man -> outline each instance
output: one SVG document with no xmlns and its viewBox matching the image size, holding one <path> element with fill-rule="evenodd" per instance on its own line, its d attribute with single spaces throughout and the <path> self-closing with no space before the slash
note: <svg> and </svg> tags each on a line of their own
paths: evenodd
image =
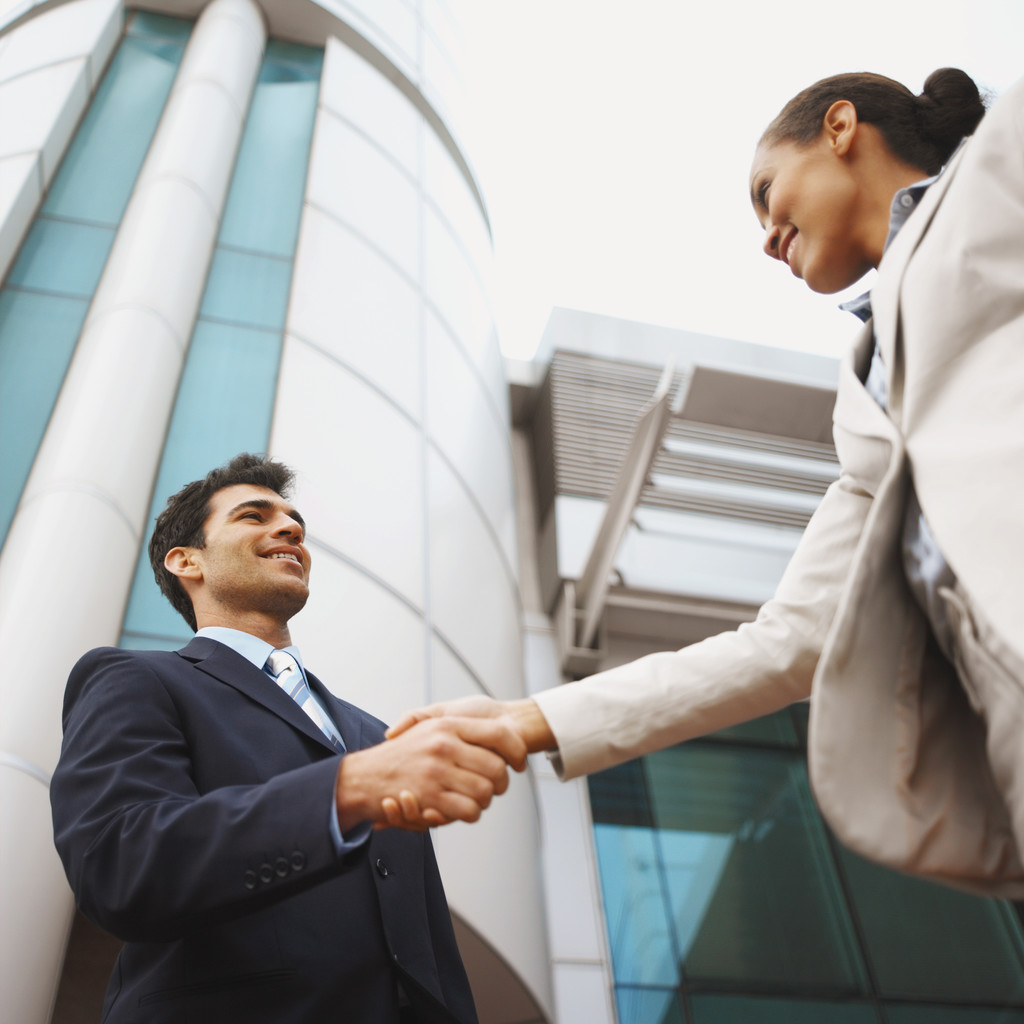
<svg viewBox="0 0 1024 1024">
<path fill-rule="evenodd" d="M 198 635 L 178 652 L 99 649 L 86 654 L 71 672 L 65 700 L 63 751 L 51 785 L 55 842 L 84 915 L 126 942 L 108 988 L 103 1021 L 305 1022 L 469 1024 L 477 1020 L 428 835 L 386 830 L 380 801 L 387 792 L 414 790 L 448 819 L 473 820 L 508 783 L 504 760 L 523 766 L 524 749 L 508 730 L 466 719 L 382 745 L 383 724 L 331 694 L 302 664 L 287 625 L 307 600 L 310 563 L 302 517 L 286 498 L 294 474 L 279 462 L 242 454 L 174 495 L 157 521 L 149 553 L 161 589 Z"/>
</svg>

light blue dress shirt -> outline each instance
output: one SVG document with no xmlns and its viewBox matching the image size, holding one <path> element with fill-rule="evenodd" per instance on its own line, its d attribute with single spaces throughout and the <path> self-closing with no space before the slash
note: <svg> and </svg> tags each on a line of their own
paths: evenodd
<svg viewBox="0 0 1024 1024">
<path fill-rule="evenodd" d="M 951 658 L 953 642 L 951 628 L 944 603 L 939 594 L 940 588 L 952 588 L 956 581 L 955 575 L 942 553 L 929 527 L 911 482 L 904 524 L 902 551 L 904 569 L 911 591 L 926 614 L 936 639 L 947 658 Z M 884 245 L 888 247 L 937 176 L 933 176 L 897 191 L 891 204 L 888 236 Z M 887 374 L 880 350 L 876 342 L 867 376 L 863 382 L 866 390 L 883 410 L 887 410 Z M 871 318 L 870 291 L 840 306 L 865 322 Z"/>
<path fill-rule="evenodd" d="M 248 633 L 227 627 L 207 626 L 197 631 L 196 636 L 208 638 L 229 647 L 267 675 L 268 680 L 277 685 L 275 680 L 266 670 L 267 657 L 276 649 L 271 644 Z M 337 854 L 341 856 L 350 852 L 367 841 L 372 830 L 371 822 L 360 823 L 348 838 L 343 837 L 338 820 L 336 803 L 332 800 L 329 815 L 329 829 Z M 325 721 L 330 722 L 340 737 L 340 731 L 329 712 L 314 690 L 310 688 L 311 695 Z M 308 681 L 298 648 L 294 646 L 281 648 L 295 659 L 308 685 Z"/>
</svg>

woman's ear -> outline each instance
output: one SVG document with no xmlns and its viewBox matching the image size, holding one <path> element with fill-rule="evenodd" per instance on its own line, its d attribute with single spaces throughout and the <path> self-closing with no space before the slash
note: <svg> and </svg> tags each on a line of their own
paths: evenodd
<svg viewBox="0 0 1024 1024">
<path fill-rule="evenodd" d="M 857 132 L 858 122 L 856 109 L 853 103 L 847 100 L 838 100 L 830 106 L 824 117 L 823 124 L 823 131 L 830 146 L 838 156 L 845 156 L 852 145 Z"/>
<path fill-rule="evenodd" d="M 202 570 L 195 558 L 195 548 L 178 546 L 169 550 L 165 556 L 164 565 L 167 570 L 181 579 L 198 580 L 202 578 Z"/>
</svg>

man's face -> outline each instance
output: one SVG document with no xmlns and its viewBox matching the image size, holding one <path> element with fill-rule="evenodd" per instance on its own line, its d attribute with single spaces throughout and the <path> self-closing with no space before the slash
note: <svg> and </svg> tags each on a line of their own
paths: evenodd
<svg viewBox="0 0 1024 1024">
<path fill-rule="evenodd" d="M 205 548 L 194 550 L 193 555 L 202 572 L 203 599 L 223 618 L 230 619 L 252 613 L 267 614 L 284 623 L 303 607 L 308 596 L 310 556 L 303 542 L 305 530 L 304 520 L 288 501 L 270 489 L 240 483 L 215 492 L 209 503 L 209 513 L 204 524 Z"/>
</svg>

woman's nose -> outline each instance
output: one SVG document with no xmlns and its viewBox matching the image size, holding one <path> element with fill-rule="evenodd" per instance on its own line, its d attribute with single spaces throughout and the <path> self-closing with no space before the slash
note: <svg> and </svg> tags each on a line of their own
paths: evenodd
<svg viewBox="0 0 1024 1024">
<path fill-rule="evenodd" d="M 780 259 L 779 248 L 781 233 L 778 227 L 769 221 L 766 225 L 765 230 L 762 248 L 766 255 L 776 259 Z"/>
</svg>

